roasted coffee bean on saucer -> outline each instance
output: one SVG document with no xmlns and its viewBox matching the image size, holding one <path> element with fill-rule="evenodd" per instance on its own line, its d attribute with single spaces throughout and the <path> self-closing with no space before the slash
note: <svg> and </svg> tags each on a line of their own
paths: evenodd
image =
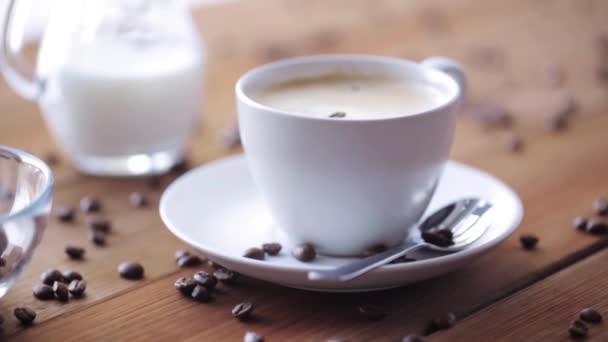
<svg viewBox="0 0 608 342">
<path fill-rule="evenodd" d="M 316 257 L 316 251 L 312 245 L 307 243 L 303 243 L 305 244 L 296 245 L 292 250 L 292 255 L 297 259 L 300 261 L 305 262 L 309 262 L 315 259 Z"/>
<path fill-rule="evenodd" d="M 278 255 L 280 252 L 282 248 L 282 245 L 279 243 L 273 242 L 271 243 L 264 243 L 262 246 L 262 250 L 269 255 L 274 256 Z"/>
<path fill-rule="evenodd" d="M 243 257 L 258 260 L 264 260 L 265 258 L 265 254 L 263 250 L 257 247 L 251 247 L 244 252 Z"/>
</svg>

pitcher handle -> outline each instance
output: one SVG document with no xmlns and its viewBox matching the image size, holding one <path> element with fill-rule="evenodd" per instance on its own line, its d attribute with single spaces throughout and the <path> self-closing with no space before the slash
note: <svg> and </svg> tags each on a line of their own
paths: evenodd
<svg viewBox="0 0 608 342">
<path fill-rule="evenodd" d="M 11 66 L 9 35 L 11 25 L 15 10 L 16 0 L 7 0 L 4 13 L 0 27 L 0 69 L 6 80 L 17 93 L 23 97 L 30 100 L 36 100 L 38 97 L 41 91 L 40 83 L 34 78 L 30 79 Z M 35 75 L 32 68 L 32 75 Z"/>
<path fill-rule="evenodd" d="M 450 59 L 445 57 L 433 56 L 422 61 L 421 64 L 432 68 L 437 69 L 447 74 L 453 78 L 457 83 L 460 89 L 461 99 L 462 104 L 466 98 L 467 88 L 467 83 L 465 75 L 464 68 L 458 63 Z"/>
</svg>

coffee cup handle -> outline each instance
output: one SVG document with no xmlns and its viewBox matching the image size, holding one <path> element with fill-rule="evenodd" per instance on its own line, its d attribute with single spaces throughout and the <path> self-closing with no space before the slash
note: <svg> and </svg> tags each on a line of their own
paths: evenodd
<svg viewBox="0 0 608 342">
<path fill-rule="evenodd" d="M 442 71 L 452 77 L 456 81 L 459 86 L 462 102 L 466 98 L 467 90 L 467 86 L 466 77 L 464 72 L 464 68 L 458 63 L 448 58 L 444 57 L 437 56 L 433 56 L 426 59 L 421 62 L 422 65 L 430 67 Z"/>
</svg>

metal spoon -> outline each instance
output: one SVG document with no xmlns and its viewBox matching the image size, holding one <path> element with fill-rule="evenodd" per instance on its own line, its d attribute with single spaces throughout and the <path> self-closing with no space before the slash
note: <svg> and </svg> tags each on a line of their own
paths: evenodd
<svg viewBox="0 0 608 342">
<path fill-rule="evenodd" d="M 329 280 L 347 281 L 362 275 L 369 271 L 386 264 L 416 249 L 423 248 L 445 252 L 455 252 L 463 249 L 479 239 L 483 235 L 490 225 L 490 210 L 493 206 L 485 200 L 473 198 L 468 198 L 457 201 L 437 211 L 423 221 L 418 227 L 420 234 L 401 245 L 392 248 L 380 253 L 328 270 L 310 271 L 307 279 L 316 281 Z M 430 243 L 429 235 L 437 236 L 433 233 L 441 230 L 451 232 L 452 238 L 448 240 L 441 240 Z"/>
</svg>

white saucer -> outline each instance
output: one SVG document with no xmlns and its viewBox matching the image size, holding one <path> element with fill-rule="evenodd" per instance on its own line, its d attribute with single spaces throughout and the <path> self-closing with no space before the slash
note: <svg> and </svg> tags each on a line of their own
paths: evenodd
<svg viewBox="0 0 608 342">
<path fill-rule="evenodd" d="M 209 163 L 191 171 L 177 179 L 163 194 L 160 204 L 160 214 L 167 227 L 179 238 L 200 251 L 213 260 L 230 269 L 252 277 L 287 286 L 320 291 L 368 291 L 400 286 L 447 273 L 474 260 L 508 237 L 520 223 L 524 212 L 519 197 L 501 181 L 479 170 L 451 161 L 447 165 L 434 197 L 428 210 L 432 211 L 454 200 L 465 197 L 479 197 L 489 200 L 495 207 L 493 224 L 483 237 L 468 249 L 457 253 L 445 255 L 428 252 L 420 252 L 413 255 L 419 261 L 384 266 L 348 282 L 315 282 L 307 279 L 307 271 L 314 269 L 321 269 L 340 265 L 352 259 L 320 256 L 312 263 L 301 263 L 290 255 L 291 245 L 288 239 L 273 225 L 273 221 L 259 195 L 248 170 L 245 157 L 238 156 Z M 278 257 L 267 257 L 265 261 L 248 259 L 241 256 L 247 248 L 274 241 L 282 243 L 283 249 Z"/>
</svg>

